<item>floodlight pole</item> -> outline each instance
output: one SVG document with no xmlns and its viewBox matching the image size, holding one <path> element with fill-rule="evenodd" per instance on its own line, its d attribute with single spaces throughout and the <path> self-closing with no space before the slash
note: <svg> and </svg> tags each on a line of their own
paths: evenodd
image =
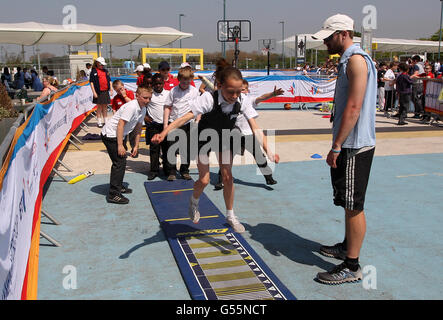
<svg viewBox="0 0 443 320">
<path fill-rule="evenodd" d="M 183 14 L 179 14 L 179 29 L 180 33 L 182 31 L 181 22 L 181 17 L 185 17 L 185 15 Z M 180 48 L 182 48 L 182 41 L 181 39 L 179 40 Z"/>
<path fill-rule="evenodd" d="M 282 66 L 283 70 L 285 68 L 284 47 L 284 21 L 280 21 L 280 22 L 282 25 Z"/>
<path fill-rule="evenodd" d="M 443 11 L 443 0 L 440 0 L 441 4 L 441 12 L 440 21 L 439 38 L 439 43 L 438 56 L 438 60 L 440 60 L 441 46 L 441 42 L 442 34 L 441 30 L 442 30 Z"/>
<path fill-rule="evenodd" d="M 223 0 L 223 19 L 225 22 L 226 18 L 226 0 Z M 222 54 L 223 58 L 226 58 L 226 43 L 224 42 L 222 42 Z"/>
</svg>

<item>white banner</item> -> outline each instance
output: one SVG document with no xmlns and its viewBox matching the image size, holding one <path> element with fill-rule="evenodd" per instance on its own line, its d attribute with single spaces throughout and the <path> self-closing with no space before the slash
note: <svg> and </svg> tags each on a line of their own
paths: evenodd
<svg viewBox="0 0 443 320">
<path fill-rule="evenodd" d="M 284 89 L 284 94 L 266 101 L 270 103 L 291 103 L 304 102 L 308 103 L 332 101 L 334 96 L 336 79 L 314 80 L 306 76 L 289 76 L 285 75 L 283 76 L 276 75 L 272 76 L 267 76 L 247 78 L 249 84 L 250 94 L 254 96 L 259 96 L 273 91 L 275 87 Z M 136 82 L 132 79 L 125 78 L 113 78 L 113 80 L 120 79 L 124 84 L 126 88 L 135 92 L 137 87 Z M 199 80 L 194 80 L 196 88 L 200 87 L 201 81 Z"/>
<path fill-rule="evenodd" d="M 92 99 L 92 93 L 89 84 L 73 85 L 55 101 L 45 105 L 37 104 L 26 127 L 14 146 L 10 146 L 14 151 L 9 163 L 8 169 L 3 179 L 3 184 L 0 193 L 0 299 L 20 299 L 27 265 L 32 233 L 33 216 L 37 198 L 40 191 L 40 181 L 42 170 L 52 153 L 66 137 L 71 129 L 74 119 L 93 108 Z"/>
<path fill-rule="evenodd" d="M 443 115 L 443 82 L 431 81 L 427 81 L 426 87 L 425 100 L 425 111 L 438 114 Z"/>
</svg>

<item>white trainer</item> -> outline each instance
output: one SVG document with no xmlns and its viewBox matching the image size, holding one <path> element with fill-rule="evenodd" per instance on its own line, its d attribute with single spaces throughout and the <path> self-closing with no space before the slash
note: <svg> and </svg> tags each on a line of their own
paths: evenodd
<svg viewBox="0 0 443 320">
<path fill-rule="evenodd" d="M 231 226 L 234 230 L 234 231 L 238 233 L 242 233 L 245 232 L 245 227 L 239 222 L 238 218 L 234 215 L 227 217 L 227 221 Z"/>
<path fill-rule="evenodd" d="M 198 210 L 198 203 L 196 204 L 193 203 L 192 198 L 190 199 L 189 212 L 188 210 L 189 217 L 190 217 L 194 224 L 196 224 L 199 222 L 200 218 L 200 214 Z"/>
</svg>

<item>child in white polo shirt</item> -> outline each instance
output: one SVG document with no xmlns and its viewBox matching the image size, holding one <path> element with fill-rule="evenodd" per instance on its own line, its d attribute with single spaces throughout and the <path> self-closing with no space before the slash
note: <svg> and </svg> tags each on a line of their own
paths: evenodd
<svg viewBox="0 0 443 320">
<path fill-rule="evenodd" d="M 136 157 L 138 153 L 139 143 L 143 121 L 146 113 L 146 106 L 150 101 L 152 94 L 152 88 L 145 86 L 139 86 L 136 92 L 136 98 L 122 106 L 104 126 L 101 133 L 102 140 L 105 145 L 112 163 L 110 178 L 110 186 L 107 201 L 111 203 L 126 204 L 130 201 L 121 194 L 126 193 L 132 193 L 131 189 L 123 187 L 123 182 L 126 166 L 126 150 L 124 146 L 124 139 L 130 132 L 135 131 L 135 141 L 134 146 L 131 152 L 131 157 Z"/>
<path fill-rule="evenodd" d="M 190 111 L 189 101 L 193 100 L 199 96 L 199 90 L 190 85 L 193 78 L 193 72 L 188 68 L 183 68 L 179 70 L 178 75 L 179 85 L 170 90 L 165 102 L 163 119 L 164 129 L 166 129 L 170 123 L 181 117 Z M 168 159 L 171 165 L 169 169 L 168 181 L 174 181 L 176 178 L 176 164 L 175 157 L 169 150 L 174 151 L 170 148 L 176 143 L 177 139 L 179 143 L 179 151 L 181 159 L 181 163 L 179 171 L 182 177 L 187 180 L 191 179 L 189 174 L 190 156 L 190 134 L 191 120 L 190 120 L 180 127 L 181 131 L 186 135 L 186 144 L 177 137 L 175 139 L 171 137 L 167 142 L 168 146 Z"/>
</svg>

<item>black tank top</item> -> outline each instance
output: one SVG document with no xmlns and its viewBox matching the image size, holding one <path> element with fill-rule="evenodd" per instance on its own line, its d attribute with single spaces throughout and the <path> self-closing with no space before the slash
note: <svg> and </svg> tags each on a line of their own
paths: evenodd
<svg viewBox="0 0 443 320">
<path fill-rule="evenodd" d="M 233 110 L 229 113 L 224 113 L 221 106 L 218 102 L 218 90 L 213 93 L 214 106 L 210 112 L 202 115 L 201 119 L 198 124 L 199 133 L 200 132 L 205 129 L 210 128 L 215 130 L 221 135 L 223 129 L 234 129 L 237 118 L 240 113 L 241 106 L 240 102 L 236 101 L 234 105 Z"/>
</svg>

